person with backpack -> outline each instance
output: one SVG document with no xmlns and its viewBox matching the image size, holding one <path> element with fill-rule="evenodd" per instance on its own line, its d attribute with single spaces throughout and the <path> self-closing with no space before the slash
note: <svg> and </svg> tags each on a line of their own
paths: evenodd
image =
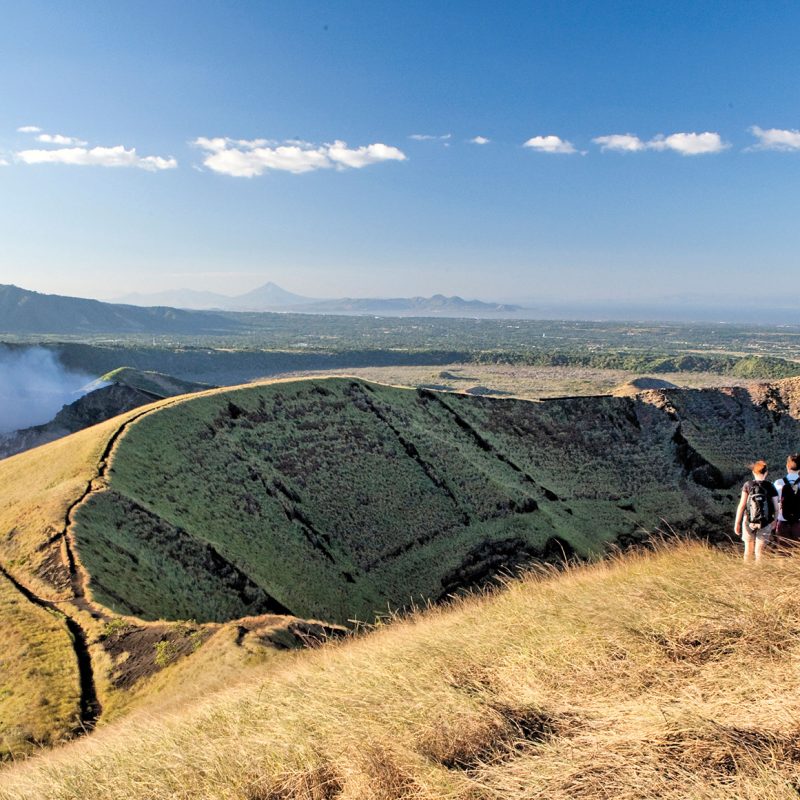
<svg viewBox="0 0 800 800">
<path fill-rule="evenodd" d="M 761 560 L 765 545 L 770 539 L 779 508 L 777 488 L 767 479 L 768 468 L 765 461 L 760 460 L 751 465 L 753 479 L 746 482 L 743 486 L 733 531 L 744 541 L 744 561 Z"/>
<path fill-rule="evenodd" d="M 800 455 L 792 454 L 787 458 L 786 465 L 787 473 L 784 477 L 777 480 L 774 484 L 779 496 L 779 510 L 776 527 L 777 545 L 784 547 L 794 547 L 800 544 L 800 471 Z"/>
</svg>

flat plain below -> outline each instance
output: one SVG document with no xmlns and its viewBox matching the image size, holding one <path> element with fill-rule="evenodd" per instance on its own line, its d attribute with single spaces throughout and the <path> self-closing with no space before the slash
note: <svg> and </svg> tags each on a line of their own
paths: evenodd
<svg viewBox="0 0 800 800">
<path fill-rule="evenodd" d="M 587 396 L 612 393 L 614 389 L 644 375 L 633 371 L 576 367 L 550 367 L 497 364 L 454 363 L 446 365 L 398 366 L 386 367 L 360 367 L 318 371 L 298 371 L 283 374 L 279 377 L 353 376 L 389 385 L 414 387 L 427 386 L 452 391 L 465 392 L 476 387 L 482 387 L 500 395 L 531 400 L 562 396 Z M 713 388 L 748 385 L 754 380 L 707 372 L 677 372 L 648 375 L 684 388 Z"/>
</svg>

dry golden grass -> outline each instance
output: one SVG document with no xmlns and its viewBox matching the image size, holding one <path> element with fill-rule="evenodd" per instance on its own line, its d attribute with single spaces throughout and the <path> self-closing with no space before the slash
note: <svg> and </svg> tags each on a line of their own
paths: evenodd
<svg viewBox="0 0 800 800">
<path fill-rule="evenodd" d="M 62 620 L 31 603 L 4 576 L 0 575 L 0 718 L 0 758 L 20 755 L 34 748 L 50 744 L 70 734 L 75 726 L 75 714 L 79 697 L 78 671 L 68 631 Z"/>
<path fill-rule="evenodd" d="M 42 577 L 50 572 L 44 564 L 50 553 L 44 545 L 49 539 L 63 530 L 67 510 L 80 495 L 96 473 L 98 462 L 108 439 L 122 422 L 117 418 L 27 452 L 0 461 L 0 484 L 3 488 L 0 498 L 0 560 L 10 572 L 41 595 L 51 599 L 62 599 L 69 595 L 69 586 L 62 574 L 53 581 Z"/>
<path fill-rule="evenodd" d="M 231 675 L 236 675 L 256 664 L 281 660 L 271 647 L 242 648 L 235 644 L 235 628 L 217 632 L 196 654 L 123 691 L 112 686 L 111 673 L 114 665 L 97 640 L 106 625 L 69 601 L 72 595 L 63 538 L 67 512 L 95 478 L 107 443 L 123 424 L 152 410 L 223 389 L 163 400 L 0 462 L 0 566 L 41 599 L 54 601 L 82 627 L 86 634 L 93 663 L 95 687 L 103 709 L 102 725 L 134 707 L 179 703 L 182 699 L 196 698 Z M 0 573 L 0 757 L 24 755 L 75 731 L 79 712 L 78 672 L 74 649 L 64 624 L 49 612 L 29 602 Z M 77 568 L 81 571 L 80 554 L 76 552 Z M 91 599 L 90 585 L 85 594 Z"/>
<path fill-rule="evenodd" d="M 0 773 L 0 796 L 5 800 L 35 799 L 128 800 L 229 800 L 443 798 L 471 800 L 539 798 L 796 798 L 800 774 L 800 577 L 794 558 L 771 558 L 759 568 L 743 565 L 735 556 L 694 544 L 681 544 L 666 552 L 635 555 L 541 579 L 534 576 L 512 583 L 495 595 L 467 599 L 382 626 L 364 638 L 290 657 L 281 669 L 257 670 L 193 705 L 163 713 L 137 712 L 83 740 Z"/>
</svg>

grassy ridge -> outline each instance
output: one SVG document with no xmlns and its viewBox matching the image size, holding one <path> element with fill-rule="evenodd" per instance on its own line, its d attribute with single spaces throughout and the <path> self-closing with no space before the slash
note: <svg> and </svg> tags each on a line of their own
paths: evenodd
<svg viewBox="0 0 800 800">
<path fill-rule="evenodd" d="M 216 620 L 283 608 L 297 615 L 339 621 L 368 618 L 413 599 L 436 598 L 481 579 L 493 569 L 537 557 L 560 557 L 562 552 L 591 556 L 619 537 L 626 541 L 663 523 L 707 533 L 727 531 L 738 480 L 749 458 L 781 458 L 800 433 L 798 409 L 774 398 L 791 395 L 793 382 L 776 389 L 652 393 L 636 399 L 610 397 L 535 403 L 396 389 L 349 379 L 284 382 L 209 393 L 146 416 L 132 425 L 117 447 L 109 475 L 110 492 L 92 494 L 76 513 L 74 530 L 95 598 L 117 611 L 153 618 Z"/>
<path fill-rule="evenodd" d="M 162 398 L 209 389 L 209 385 L 182 380 L 173 376 L 158 372 L 137 370 L 130 367 L 119 367 L 101 376 L 100 381 L 122 384 Z"/>
<path fill-rule="evenodd" d="M 33 747 L 51 744 L 71 734 L 76 727 L 79 693 L 77 666 L 66 626 L 56 616 L 29 602 L 4 575 L 0 574 L 0 719 L 0 760 L 28 752 Z"/>
<path fill-rule="evenodd" d="M 58 535 L 64 528 L 67 510 L 77 500 L 97 471 L 99 462 L 108 440 L 124 421 L 135 412 L 106 422 L 51 443 L 34 451 L 19 454 L 0 461 L 0 525 L 0 561 L 19 580 L 46 598 L 60 600 L 69 596 L 69 580 L 62 557 Z"/>
<path fill-rule="evenodd" d="M 96 693 L 102 707 L 101 726 L 136 707 L 157 703 L 161 705 L 200 695 L 222 675 L 238 674 L 252 664 L 280 658 L 275 648 L 298 647 L 303 641 L 291 632 L 299 621 L 284 617 L 258 617 L 223 628 L 182 622 L 145 624 L 133 617 L 121 618 L 102 608 L 88 609 L 84 602 L 72 602 L 73 589 L 63 535 L 66 513 L 96 478 L 102 457 L 112 436 L 141 409 L 0 462 L 0 566 L 44 601 L 52 601 L 83 630 L 89 650 Z M 30 602 L 0 573 L 0 757 L 20 756 L 78 731 L 79 701 L 78 674 L 74 644 L 61 619 Z M 182 579 L 190 586 L 198 577 L 187 573 Z"/>
<path fill-rule="evenodd" d="M 733 556 L 692 543 L 654 555 L 631 556 L 543 580 L 533 577 L 513 583 L 496 596 L 473 598 L 384 627 L 363 639 L 305 654 L 278 671 L 255 673 L 177 714 L 129 718 L 85 740 L 3 773 L 2 800 L 44 797 L 53 800 L 175 800 L 197 796 L 212 800 L 263 800 L 267 798 L 513 800 L 528 798 L 666 798 L 790 800 L 800 777 L 797 660 L 800 650 L 800 574 L 793 559 L 771 559 L 760 569 L 748 568 Z"/>
</svg>

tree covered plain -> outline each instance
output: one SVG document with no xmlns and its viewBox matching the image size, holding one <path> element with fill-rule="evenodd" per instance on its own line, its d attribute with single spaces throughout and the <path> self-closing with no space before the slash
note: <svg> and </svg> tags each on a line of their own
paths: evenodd
<svg viewBox="0 0 800 800">
<path fill-rule="evenodd" d="M 773 379 L 800 375 L 800 327 L 737 326 L 725 324 L 630 323 L 591 321 L 562 321 L 359 317 L 263 313 L 227 315 L 237 320 L 237 329 L 218 334 L 140 334 L 2 335 L 6 347 L 42 343 L 55 350 L 64 366 L 100 375 L 122 366 L 167 373 L 186 379 L 218 384 L 232 383 L 299 370 L 319 370 L 351 367 L 465 363 L 617 369 L 640 373 L 706 372 L 742 378 Z"/>
</svg>

